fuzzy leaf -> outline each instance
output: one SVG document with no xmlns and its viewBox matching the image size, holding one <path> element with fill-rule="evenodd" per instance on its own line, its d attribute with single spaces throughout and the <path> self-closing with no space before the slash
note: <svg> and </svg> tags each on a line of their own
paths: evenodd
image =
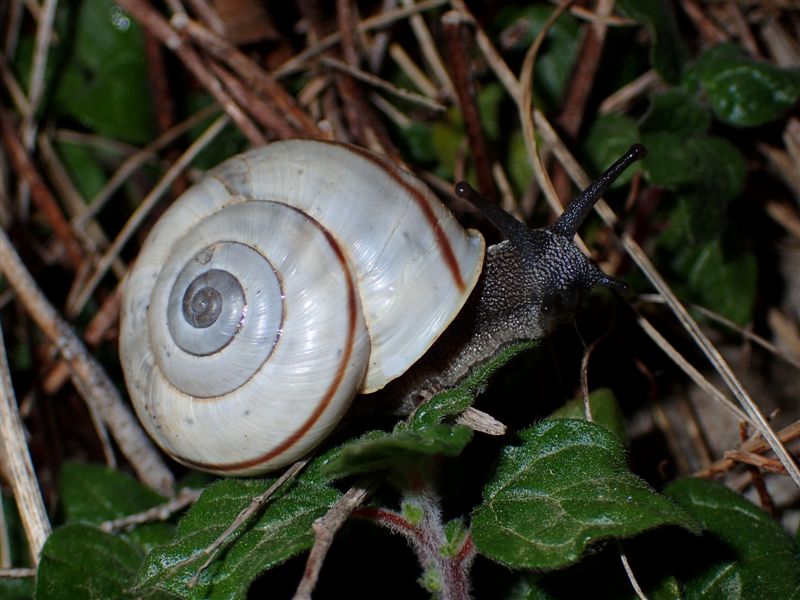
<svg viewBox="0 0 800 600">
<path fill-rule="evenodd" d="M 800 96 L 800 69 L 782 68 L 748 58 L 738 46 L 724 44 L 706 49 L 696 62 L 689 80 L 695 75 L 708 96 L 714 113 L 722 120 L 736 126 L 757 126 L 778 118 L 795 104 Z"/>
<path fill-rule="evenodd" d="M 130 476 L 119 471 L 100 465 L 75 462 L 66 462 L 62 468 L 60 476 L 60 486 L 61 506 L 67 523 L 85 522 L 96 524 L 141 512 L 163 503 L 165 499 Z M 174 525 L 168 523 L 154 522 L 139 525 L 133 529 L 120 534 L 124 538 L 133 543 L 144 554 L 156 546 L 167 542 L 174 534 Z"/>
<path fill-rule="evenodd" d="M 703 106 L 685 92 L 679 89 L 671 89 L 650 98 L 650 106 L 646 115 L 639 126 L 643 134 L 662 132 L 668 132 L 676 136 L 693 137 L 704 135 L 708 130 L 711 124 L 711 116 L 709 110 Z"/>
<path fill-rule="evenodd" d="M 404 469 L 410 464 L 416 464 L 424 457 L 438 455 L 457 456 L 472 439 L 472 431 L 464 426 L 442 423 L 446 418 L 462 413 L 485 388 L 492 374 L 517 355 L 536 346 L 536 342 L 522 342 L 507 348 L 493 360 L 477 369 L 470 377 L 455 388 L 439 393 L 417 409 L 407 423 L 399 423 L 392 432 L 373 431 L 343 446 L 337 456 L 324 465 L 323 470 L 326 475 L 337 478 L 356 473 L 363 473 L 395 467 Z"/>
<path fill-rule="evenodd" d="M 34 597 L 34 580 L 31 578 L 5 578 L 0 581 L 0 598 L 7 600 L 28 600 Z"/>
<path fill-rule="evenodd" d="M 414 430 L 440 423 L 447 417 L 459 414 L 472 404 L 477 396 L 481 394 L 488 384 L 489 379 L 496 371 L 522 352 L 536 348 L 537 342 L 520 342 L 505 349 L 493 360 L 482 366 L 478 367 L 470 377 L 454 388 L 440 393 L 436 395 L 416 410 L 409 422 L 408 427 Z"/>
<path fill-rule="evenodd" d="M 657 494 L 643 481 L 627 469 L 623 448 L 618 439 L 604 427 L 586 421 L 570 419 L 547 419 L 520 433 L 523 445 L 505 447 L 494 479 L 484 488 L 484 502 L 475 511 L 472 524 L 476 546 L 483 555 L 508 566 L 538 569 L 555 569 L 577 561 L 589 545 L 610 538 L 630 537 L 655 527 L 670 524 L 695 528 L 692 518 L 666 498 Z"/>
<path fill-rule="evenodd" d="M 257 495 L 267 489 L 271 481 L 231 479 L 220 481 L 210 486 L 180 522 L 177 535 L 171 542 L 156 549 L 146 557 L 138 572 L 138 592 L 157 590 L 167 591 L 183 598 L 245 598 L 250 584 L 258 575 L 309 548 L 314 540 L 311 527 L 314 520 L 324 515 L 340 495 L 338 491 L 326 485 L 317 468 L 312 465 L 297 478 L 284 493 L 274 497 L 259 516 L 249 525 L 233 534 L 233 540 L 224 553 L 203 572 L 195 588 L 189 589 L 187 583 L 203 560 L 182 567 L 173 573 L 169 570 L 183 559 L 195 557 L 213 541 Z"/>
<path fill-rule="evenodd" d="M 686 598 L 717 598 L 728 600 L 759 598 L 789 598 L 800 580 L 799 564 L 795 557 L 795 548 L 791 537 L 768 515 L 738 494 L 714 481 L 687 478 L 676 482 L 666 488 L 665 493 L 701 524 L 705 530 L 701 543 L 696 545 L 697 553 L 691 553 L 691 578 L 685 581 Z M 733 558 L 722 557 L 722 553 L 709 551 L 702 541 L 721 540 L 733 553 Z"/>
<path fill-rule="evenodd" d="M 131 477 L 117 470 L 101 465 L 73 462 L 68 462 L 62 467 L 59 486 L 62 509 L 67 523 L 82 521 L 96 524 L 147 510 L 164 502 L 164 498 Z"/>
<path fill-rule="evenodd" d="M 418 429 L 397 428 L 392 432 L 373 431 L 341 448 L 339 454 L 325 465 L 323 471 L 326 476 L 333 478 L 340 478 L 351 474 L 364 473 L 393 468 L 404 468 L 410 465 L 417 465 L 423 457 L 439 455 L 457 456 L 472 438 L 472 431 L 465 426 L 457 425 L 434 424 Z"/>
<path fill-rule="evenodd" d="M 643 24 L 648 30 L 652 37 L 652 42 L 650 58 L 653 68 L 668 82 L 677 82 L 688 57 L 688 52 L 679 31 L 671 3 L 665 0 L 619 0 L 616 4 L 621 13 Z"/>
<path fill-rule="evenodd" d="M 141 597 L 132 591 L 136 571 L 142 558 L 142 552 L 135 544 L 121 537 L 102 532 L 94 526 L 83 524 L 72 524 L 56 529 L 49 537 L 43 548 L 37 574 L 35 598 L 43 600 L 71 600 L 77 598 L 96 598 L 133 599 Z M 159 595 L 150 597 L 166 597 Z"/>
<path fill-rule="evenodd" d="M 615 434 L 619 440 L 624 441 L 626 437 L 626 430 L 624 417 L 613 392 L 605 387 L 592 391 L 589 395 L 589 401 L 592 414 L 593 422 L 605 426 Z M 549 416 L 553 418 L 562 418 L 585 419 L 585 413 L 583 397 L 579 397 L 568 402 Z"/>
</svg>

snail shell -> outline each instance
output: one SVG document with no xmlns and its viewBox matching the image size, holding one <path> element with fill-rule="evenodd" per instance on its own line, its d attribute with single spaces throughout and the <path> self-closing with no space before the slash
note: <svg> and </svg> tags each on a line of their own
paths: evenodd
<svg viewBox="0 0 800 600">
<path fill-rule="evenodd" d="M 483 237 L 473 230 L 465 231 L 417 178 L 381 157 L 358 148 L 328 142 L 295 140 L 275 143 L 232 158 L 211 171 L 176 201 L 153 228 L 125 284 L 120 337 L 121 361 L 134 406 L 147 431 L 168 454 L 186 465 L 220 474 L 245 475 L 276 469 L 302 457 L 331 432 L 356 394 L 375 391 L 401 375 L 426 352 L 461 309 L 479 277 L 484 254 Z"/>
</svg>

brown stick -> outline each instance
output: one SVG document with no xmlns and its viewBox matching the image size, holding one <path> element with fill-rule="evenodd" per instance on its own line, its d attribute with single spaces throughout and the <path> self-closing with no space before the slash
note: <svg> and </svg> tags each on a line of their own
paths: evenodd
<svg viewBox="0 0 800 600">
<path fill-rule="evenodd" d="M 27 540 L 33 565 L 38 565 L 40 552 L 51 529 L 37 479 L 26 442 L 23 424 L 19 414 L 10 376 L 2 333 L 0 328 L 0 448 L 6 474 L 14 495 Z"/>
<path fill-rule="evenodd" d="M 165 495 L 171 495 L 174 485 L 174 478 L 141 428 L 104 370 L 89 353 L 68 324 L 48 301 L 28 272 L 4 231 L 0 229 L 0 270 L 21 300 L 27 312 L 70 365 L 72 380 L 81 395 L 105 421 L 122 451 L 141 480 L 154 489 Z"/>
<path fill-rule="evenodd" d="M 468 33 L 469 21 L 463 13 L 452 9 L 442 17 L 446 42 L 447 43 L 450 72 L 457 98 L 463 117 L 470 148 L 474 157 L 479 187 L 483 195 L 497 199 L 497 190 L 492 174 L 491 159 L 481 123 L 476 98 L 476 88 L 470 60 L 472 52 L 472 38 Z"/>
<path fill-rule="evenodd" d="M 586 31 L 577 60 L 575 71 L 570 81 L 563 109 L 557 120 L 568 138 L 575 139 L 582 125 L 589 97 L 594 87 L 594 81 L 602 55 L 607 28 L 604 23 L 586 25 Z M 566 198 L 570 196 L 571 183 L 564 169 L 558 166 L 554 169 L 553 180 L 554 186 L 560 198 Z M 607 17 L 613 9 L 613 1 L 599 0 L 597 4 L 597 13 Z"/>
<path fill-rule="evenodd" d="M 26 182 L 30 188 L 33 201 L 49 223 L 55 235 L 61 243 L 68 261 L 73 270 L 78 270 L 82 260 L 82 251 L 75 238 L 70 225 L 64 216 L 55 198 L 48 188 L 35 168 L 17 135 L 12 116 L 6 111 L 0 109 L 0 130 L 2 134 L 2 139 L 12 163 L 22 180 Z"/>
<path fill-rule="evenodd" d="M 352 486 L 331 508 L 327 513 L 313 524 L 314 536 L 314 543 L 307 560 L 303 576 L 296 590 L 293 600 L 311 600 L 311 596 L 316 586 L 325 557 L 332 543 L 336 533 L 355 509 L 372 493 L 379 483 L 373 479 L 362 479 Z"/>
<path fill-rule="evenodd" d="M 296 101 L 288 92 L 253 61 L 215 33 L 204 27 L 199 23 L 182 15 L 176 15 L 171 20 L 172 26 L 179 31 L 184 31 L 208 52 L 226 64 L 243 78 L 246 84 L 256 89 L 264 98 L 272 101 L 279 112 L 285 116 L 292 123 L 297 135 L 314 136 L 319 137 L 321 134 L 315 122 L 299 106 Z M 122 0 L 127 5 L 131 0 Z"/>
<path fill-rule="evenodd" d="M 243 111 L 223 88 L 219 81 L 212 76 L 196 52 L 172 28 L 165 19 L 146 2 L 139 0 L 118 0 L 119 6 L 133 16 L 137 21 L 177 55 L 183 62 L 187 68 L 217 101 L 253 145 L 261 145 L 265 143 L 265 138 Z"/>
</svg>

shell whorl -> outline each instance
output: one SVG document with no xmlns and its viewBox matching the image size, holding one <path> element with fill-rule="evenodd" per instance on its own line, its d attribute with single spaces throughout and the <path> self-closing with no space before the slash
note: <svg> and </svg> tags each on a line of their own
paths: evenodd
<svg viewBox="0 0 800 600">
<path fill-rule="evenodd" d="M 380 157 L 350 146 L 312 141 L 291 141 L 272 144 L 235 157 L 214 169 L 172 206 L 154 227 L 125 286 L 120 348 L 127 383 L 137 412 L 149 433 L 171 456 L 193 467 L 225 474 L 250 474 L 278 468 L 304 455 L 334 427 L 357 392 L 378 389 L 402 373 L 427 350 L 462 307 L 480 272 L 484 244 L 478 233 L 466 232 L 418 180 Z"/>
</svg>

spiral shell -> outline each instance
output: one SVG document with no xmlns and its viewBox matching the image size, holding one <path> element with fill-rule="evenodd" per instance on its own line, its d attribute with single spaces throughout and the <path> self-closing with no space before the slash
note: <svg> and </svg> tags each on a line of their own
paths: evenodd
<svg viewBox="0 0 800 600">
<path fill-rule="evenodd" d="M 414 176 L 369 151 L 336 143 L 295 140 L 275 143 L 232 158 L 208 173 L 170 208 L 152 230 L 125 285 L 120 340 L 122 364 L 136 412 L 149 433 L 166 452 L 185 465 L 221 474 L 252 474 L 279 468 L 303 456 L 330 433 L 356 394 L 375 391 L 402 374 L 424 354 L 459 311 L 479 277 L 485 246 L 479 233 L 462 229 L 444 206 Z"/>
</svg>

